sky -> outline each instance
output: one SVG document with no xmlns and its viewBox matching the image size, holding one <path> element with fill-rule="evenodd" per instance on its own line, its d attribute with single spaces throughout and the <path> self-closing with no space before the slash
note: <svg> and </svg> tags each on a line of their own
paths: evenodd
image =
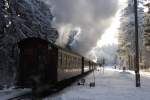
<svg viewBox="0 0 150 100">
<path fill-rule="evenodd" d="M 92 53 L 96 55 L 94 56 L 96 56 L 94 60 L 97 60 L 97 62 L 101 62 L 103 58 L 104 59 L 106 60 L 106 64 L 115 64 L 116 62 L 117 57 L 118 41 L 119 30 L 120 26 L 120 21 L 121 11 L 125 6 L 126 8 L 127 0 L 119 0 L 118 3 L 118 8 L 115 14 L 115 16 L 113 16 L 113 19 L 110 26 L 109 27 L 105 29 L 105 31 L 102 35 L 100 39 L 98 41 L 96 47 L 95 47 L 91 50 L 95 53 Z"/>
<path fill-rule="evenodd" d="M 118 36 L 118 29 L 120 26 L 120 15 L 121 17 L 120 13 L 121 9 L 123 9 L 126 5 L 127 0 L 118 0 L 118 8 L 115 14 L 115 16 L 113 16 L 113 21 L 111 23 L 110 27 L 107 28 L 104 33 L 101 37 L 101 39 L 97 42 L 97 46 L 100 47 L 113 44 L 118 44 L 118 38 L 117 40 Z"/>
<path fill-rule="evenodd" d="M 54 17 L 53 27 L 57 28 L 59 32 L 59 37 L 57 40 L 56 44 L 61 46 L 64 47 L 68 44 L 68 41 L 70 37 L 70 35 L 75 36 L 71 38 L 73 39 L 69 45 L 71 46 L 72 50 L 79 53 L 84 56 L 89 57 L 96 60 L 97 56 L 94 50 L 94 48 L 100 47 L 111 44 L 117 44 L 117 43 L 116 28 L 118 27 L 119 23 L 116 19 L 117 19 L 117 13 L 119 8 L 120 10 L 120 2 L 126 1 L 124 0 L 76 0 L 44 0 L 47 4 L 51 5 L 52 12 L 55 18 Z M 72 35 L 73 31 L 76 31 L 76 35 Z"/>
</svg>

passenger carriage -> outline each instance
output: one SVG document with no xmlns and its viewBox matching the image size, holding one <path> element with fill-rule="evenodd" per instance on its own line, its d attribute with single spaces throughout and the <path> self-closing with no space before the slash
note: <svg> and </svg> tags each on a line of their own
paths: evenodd
<svg viewBox="0 0 150 100">
<path fill-rule="evenodd" d="M 78 54 L 62 48 L 51 43 L 45 40 L 38 38 L 26 38 L 28 39 L 21 40 L 18 44 L 18 46 L 20 50 L 20 63 L 17 69 L 17 85 L 20 86 L 27 87 L 31 87 L 34 85 L 52 85 L 62 81 L 67 80 L 74 77 L 78 76 L 82 74 L 87 73 L 93 70 L 95 65 L 94 62 L 91 61 Z"/>
</svg>

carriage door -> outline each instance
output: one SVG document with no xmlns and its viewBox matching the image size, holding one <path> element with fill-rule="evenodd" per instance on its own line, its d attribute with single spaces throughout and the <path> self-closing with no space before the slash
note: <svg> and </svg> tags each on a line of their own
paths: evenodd
<svg viewBox="0 0 150 100">
<path fill-rule="evenodd" d="M 43 79 L 44 79 L 45 75 L 44 77 L 44 68 L 46 61 L 45 62 L 46 56 L 46 52 L 47 46 L 46 42 L 41 41 L 43 40 L 36 39 L 30 40 L 32 39 L 27 39 L 19 43 L 20 53 L 20 64 L 18 68 L 18 72 L 17 76 L 18 74 L 17 84 L 21 86 L 26 86 L 28 87 L 32 86 L 32 85 L 34 81 L 39 82 Z"/>
<path fill-rule="evenodd" d="M 17 77 L 18 77 L 17 81 L 17 85 L 22 86 L 29 86 L 30 83 L 29 78 L 33 72 L 33 70 L 35 67 L 35 59 L 34 61 L 35 57 L 34 50 L 33 49 L 29 47 L 24 46 L 20 48 L 20 66 L 18 68 L 18 72 Z"/>
<path fill-rule="evenodd" d="M 45 50 L 45 49 L 41 47 L 38 47 L 36 52 L 37 54 L 36 58 L 37 56 L 37 62 L 36 60 L 37 64 L 37 69 L 38 67 L 37 71 L 37 75 L 38 75 L 41 82 L 44 82 L 45 80 L 45 71 L 46 63 L 46 59 L 45 55 L 46 57 Z"/>
</svg>

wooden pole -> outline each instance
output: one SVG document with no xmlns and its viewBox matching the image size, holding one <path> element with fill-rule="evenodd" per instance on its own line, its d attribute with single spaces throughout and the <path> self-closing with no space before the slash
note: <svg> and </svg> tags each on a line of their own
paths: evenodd
<svg viewBox="0 0 150 100">
<path fill-rule="evenodd" d="M 137 14 L 138 16 L 137 9 L 137 0 L 134 0 L 134 7 L 135 21 L 135 75 L 136 87 L 140 87 L 141 85 L 140 84 L 140 80 L 139 67 L 139 49 L 138 36 L 138 18 Z"/>
</svg>

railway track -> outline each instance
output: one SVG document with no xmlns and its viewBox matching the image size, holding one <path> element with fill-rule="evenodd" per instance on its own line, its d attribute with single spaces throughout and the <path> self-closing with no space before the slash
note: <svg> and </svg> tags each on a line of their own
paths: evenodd
<svg viewBox="0 0 150 100">
<path fill-rule="evenodd" d="M 0 100 L 42 100 L 40 99 L 36 99 L 39 98 L 44 98 L 53 94 L 57 93 L 63 89 L 69 86 L 76 81 L 78 81 L 78 79 L 79 79 L 90 73 L 89 71 L 88 73 L 87 73 L 83 75 L 81 75 L 77 77 L 71 78 L 71 79 L 60 82 L 53 86 L 49 87 L 45 87 L 36 89 L 37 90 L 32 91 L 32 89 L 14 89 L 10 91 L 8 90 L 9 91 L 0 92 Z"/>
<path fill-rule="evenodd" d="M 11 97 L 7 100 L 32 100 L 32 93 L 26 93 L 24 94 L 12 97 Z"/>
</svg>

